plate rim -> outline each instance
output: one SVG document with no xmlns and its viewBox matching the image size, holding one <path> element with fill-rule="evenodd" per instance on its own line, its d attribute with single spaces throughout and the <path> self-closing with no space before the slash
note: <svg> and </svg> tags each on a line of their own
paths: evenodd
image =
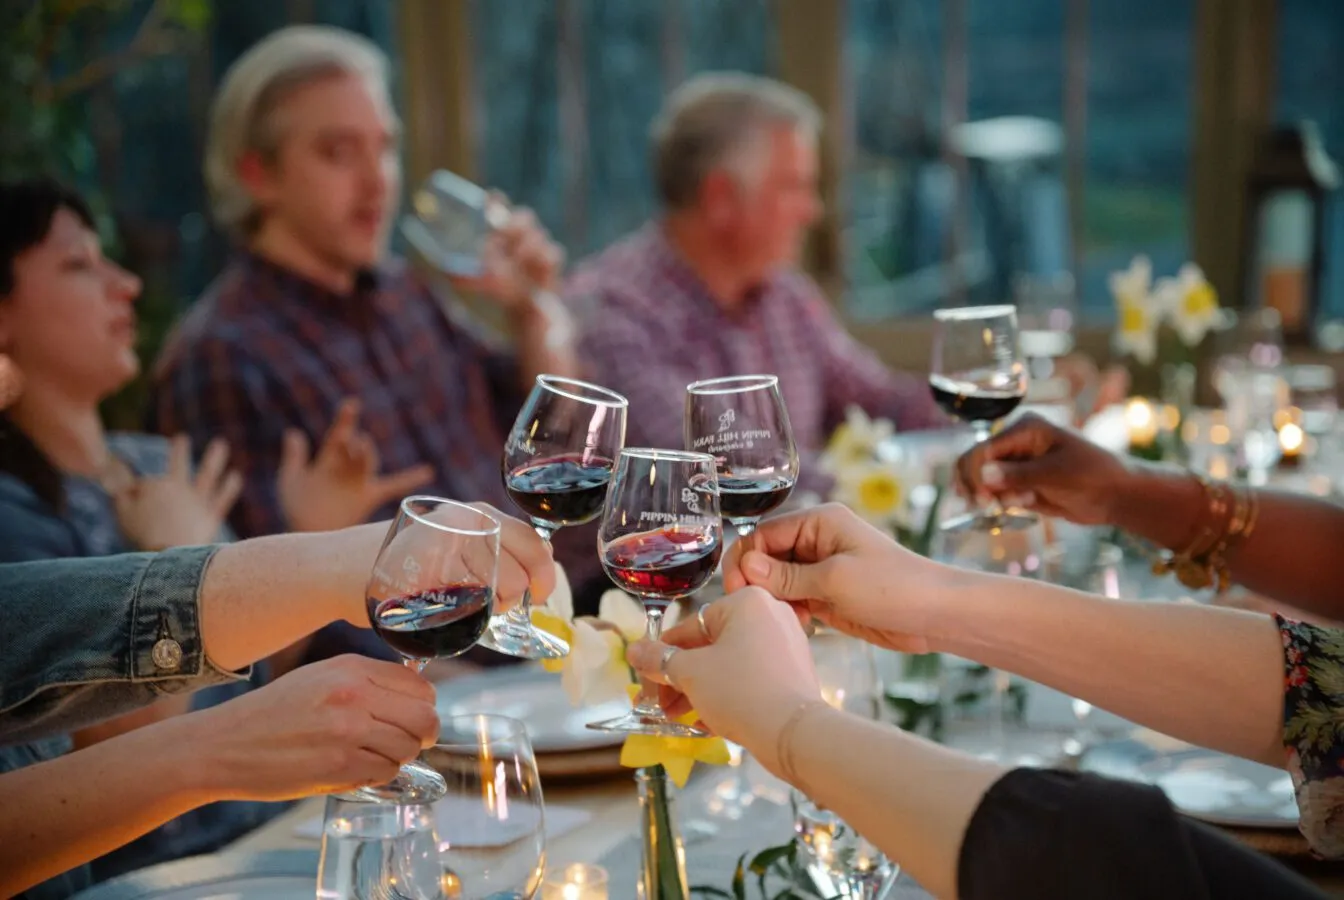
<svg viewBox="0 0 1344 900">
<path fill-rule="evenodd" d="M 165 892 L 216 885 L 227 887 L 229 879 L 265 877 L 298 877 L 316 881 L 321 852 L 311 848 L 288 848 L 271 850 L 210 853 L 162 863 L 96 884 L 74 895 L 70 900 L 147 900 Z"/>
</svg>

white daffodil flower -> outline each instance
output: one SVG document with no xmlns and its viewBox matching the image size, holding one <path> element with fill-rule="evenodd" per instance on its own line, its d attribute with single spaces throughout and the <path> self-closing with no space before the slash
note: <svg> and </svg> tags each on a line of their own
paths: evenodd
<svg viewBox="0 0 1344 900">
<path fill-rule="evenodd" d="M 894 427 L 891 421 L 883 418 L 871 419 L 863 409 L 852 404 L 846 411 L 846 420 L 834 432 L 818 461 L 818 469 L 834 477 L 843 470 L 856 464 L 868 463 L 875 459 L 878 447 L 894 433 Z"/>
<path fill-rule="evenodd" d="M 920 483 L 919 477 L 913 472 L 895 464 L 874 461 L 851 465 L 836 473 L 836 482 L 833 499 L 846 505 L 864 520 L 880 528 L 888 529 L 894 526 L 908 527 L 911 513 L 911 493 Z"/>
<path fill-rule="evenodd" d="M 1222 314 L 1218 302 L 1217 294 L 1205 277 L 1200 267 L 1192 263 L 1186 263 L 1179 271 L 1176 277 L 1159 279 L 1154 287 L 1154 295 L 1158 307 L 1171 323 L 1184 344 L 1189 347 L 1197 346 L 1202 342 L 1209 331 L 1219 323 Z"/>
<path fill-rule="evenodd" d="M 1142 364 L 1149 365 L 1155 361 L 1157 353 L 1157 334 L 1161 321 L 1160 310 L 1151 292 L 1152 268 L 1147 256 L 1136 256 L 1127 270 L 1112 273 L 1109 278 L 1109 286 L 1116 304 L 1117 318 L 1117 329 L 1114 336 L 1114 343 L 1118 351 L 1131 355 Z"/>
</svg>

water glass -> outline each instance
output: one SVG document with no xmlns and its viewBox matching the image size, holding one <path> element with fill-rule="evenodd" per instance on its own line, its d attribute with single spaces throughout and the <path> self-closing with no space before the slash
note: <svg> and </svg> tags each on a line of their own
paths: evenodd
<svg viewBox="0 0 1344 900">
<path fill-rule="evenodd" d="M 437 849 L 432 806 L 425 804 L 405 804 L 366 801 L 333 795 L 327 798 L 316 895 L 319 900 L 441 900 L 444 896 L 444 874 Z"/>
<path fill-rule="evenodd" d="M 799 791 L 792 794 L 795 823 L 795 844 L 800 875 L 809 883 L 808 887 L 821 897 L 849 900 L 881 900 L 900 876 L 899 866 L 834 813 L 818 806 Z"/>
<path fill-rule="evenodd" d="M 442 776 L 447 786 L 444 797 L 435 803 L 439 860 L 443 868 L 444 896 L 466 900 L 530 900 L 540 888 L 545 861 L 544 804 L 534 753 L 523 722 L 489 713 L 446 718 L 441 724 L 438 743 L 421 757 Z"/>
</svg>

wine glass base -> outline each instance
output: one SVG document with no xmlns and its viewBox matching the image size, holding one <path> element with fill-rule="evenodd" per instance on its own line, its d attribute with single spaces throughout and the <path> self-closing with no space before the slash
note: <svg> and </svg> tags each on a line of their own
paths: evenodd
<svg viewBox="0 0 1344 900">
<path fill-rule="evenodd" d="M 1024 531 L 1034 527 L 1041 521 L 1036 514 L 1028 511 L 1016 509 L 1006 509 L 996 512 L 977 510 L 951 518 L 940 525 L 940 530 L 946 533 Z"/>
<path fill-rule="evenodd" d="M 711 737 L 710 732 L 695 726 L 685 725 L 659 716 L 645 715 L 632 712 L 620 717 L 586 724 L 588 729 L 599 731 L 629 734 L 637 734 L 670 737 Z"/>
<path fill-rule="evenodd" d="M 502 617 L 493 622 L 479 641 L 479 645 L 503 654 L 526 659 L 560 659 L 568 656 L 570 649 L 566 642 L 527 623 L 514 623 Z"/>
<path fill-rule="evenodd" d="M 339 799 L 360 802 L 411 805 L 434 803 L 447 793 L 446 781 L 438 772 L 417 760 L 403 765 L 398 773 L 391 781 L 384 784 L 366 786 L 336 795 Z"/>
</svg>

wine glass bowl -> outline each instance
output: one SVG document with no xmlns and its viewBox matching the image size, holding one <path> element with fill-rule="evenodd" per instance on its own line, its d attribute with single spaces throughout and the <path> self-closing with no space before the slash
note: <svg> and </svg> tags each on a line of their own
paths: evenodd
<svg viewBox="0 0 1344 900">
<path fill-rule="evenodd" d="M 500 545 L 500 521 L 473 506 L 425 494 L 404 498 L 377 557 L 366 591 L 366 604 L 373 631 L 402 656 L 405 664 L 419 672 L 432 659 L 450 658 L 465 652 L 481 640 L 493 612 Z M 415 761 L 405 764 L 391 783 L 362 787 L 343 796 L 349 799 L 377 802 L 422 803 L 437 799 L 445 785 L 436 772 Z"/>
<path fill-rule="evenodd" d="M 672 602 L 691 595 L 712 579 L 722 553 L 723 538 L 715 460 L 705 453 L 628 447 L 620 453 L 605 502 L 598 542 L 602 566 L 614 583 L 639 599 L 647 612 L 647 640 L 659 640 L 665 610 Z M 704 730 L 672 721 L 665 716 L 654 696 L 642 695 L 629 715 L 587 726 L 596 730 L 671 736 L 704 736 Z"/>
<path fill-rule="evenodd" d="M 505 202 L 474 183 L 446 170 L 439 170 L 432 173 L 410 197 L 411 213 L 402 218 L 400 228 L 407 240 L 428 261 L 446 274 L 459 277 L 476 277 L 482 274 L 482 256 L 489 234 L 508 223 L 510 212 Z"/>
<path fill-rule="evenodd" d="M 591 522 L 601 514 L 615 459 L 624 442 L 628 401 L 619 394 L 588 382 L 552 375 L 539 375 L 506 440 L 501 469 L 504 486 L 514 504 L 528 516 L 534 529 L 547 542 L 558 528 Z M 501 653 L 531 659 L 553 659 L 565 656 L 570 651 L 566 642 L 533 626 L 530 615 L 530 595 L 525 595 L 522 605 L 493 620 L 482 644 Z"/>
<path fill-rule="evenodd" d="M 718 475 L 721 513 L 741 536 L 749 535 L 761 518 L 787 501 L 799 475 L 799 457 L 776 375 L 744 375 L 698 381 L 687 386 L 684 426 L 686 449 L 714 456 Z"/>
<path fill-rule="evenodd" d="M 970 425 L 978 443 L 989 439 L 994 422 L 1009 416 L 1025 398 L 1027 387 L 1027 370 L 1021 352 L 1015 308 L 1009 304 L 936 310 L 934 314 L 936 324 L 932 366 L 929 379 L 934 400 L 948 415 Z M 981 531 L 1029 528 L 1037 518 L 1027 512 L 995 508 L 976 510 L 942 524 L 945 530 L 974 530 Z"/>
</svg>

